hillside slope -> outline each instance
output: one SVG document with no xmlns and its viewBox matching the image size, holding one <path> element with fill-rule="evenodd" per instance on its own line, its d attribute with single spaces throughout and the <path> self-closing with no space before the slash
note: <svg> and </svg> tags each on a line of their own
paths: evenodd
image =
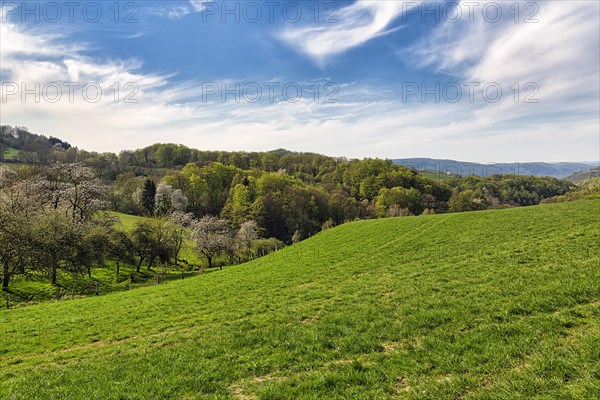
<svg viewBox="0 0 600 400">
<path fill-rule="evenodd" d="M 592 179 L 595 178 L 600 177 L 600 167 L 595 167 L 597 168 L 592 168 L 588 170 L 572 174 L 566 178 L 565 179 L 575 183 L 578 183 L 588 179 Z"/>
<path fill-rule="evenodd" d="M 253 262 L 178 283 L 100 297 L 0 311 L 0 397 L 9 399 L 62 398 L 212 398 L 324 398 L 331 399 L 404 398 L 417 399 L 598 398 L 600 346 L 600 267 L 600 201 L 583 201 L 504 210 L 354 222 L 322 233 L 315 237 Z"/>
</svg>

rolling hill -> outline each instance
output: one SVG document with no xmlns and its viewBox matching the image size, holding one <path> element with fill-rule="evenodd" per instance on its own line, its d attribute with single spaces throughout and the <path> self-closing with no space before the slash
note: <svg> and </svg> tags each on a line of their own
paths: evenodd
<svg viewBox="0 0 600 400">
<path fill-rule="evenodd" d="M 583 171 L 575 173 L 567 177 L 566 179 L 570 181 L 575 183 L 579 183 L 588 179 L 592 179 L 595 178 L 600 177 L 600 167 L 596 167 L 588 170 Z"/>
<path fill-rule="evenodd" d="M 87 398 L 116 399 L 184 398 L 189 399 L 265 399 L 298 398 L 354 399 L 485 399 L 532 398 L 593 399 L 600 395 L 598 361 L 600 357 L 600 230 L 599 217 L 600 201 L 593 200 L 500 210 L 352 222 L 329 230 L 266 257 L 245 264 L 176 283 L 72 301 L 57 302 L 0 311 L 0 394 L 7 399 Z"/>
<path fill-rule="evenodd" d="M 418 158 L 393 159 L 394 164 L 402 165 L 422 171 L 428 171 L 440 174 L 448 173 L 461 176 L 478 175 L 483 177 L 496 174 L 510 174 L 540 176 L 549 176 L 561 179 L 575 173 L 587 170 L 591 167 L 597 166 L 599 162 L 564 162 L 552 163 L 538 162 L 516 163 L 495 163 L 485 164 L 444 159 Z"/>
</svg>

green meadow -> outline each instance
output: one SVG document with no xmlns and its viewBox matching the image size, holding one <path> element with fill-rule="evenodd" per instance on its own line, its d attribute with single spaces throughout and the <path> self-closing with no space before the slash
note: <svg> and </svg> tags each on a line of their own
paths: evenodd
<svg viewBox="0 0 600 400">
<path fill-rule="evenodd" d="M 137 223 L 144 220 L 149 220 L 150 218 L 141 217 L 117 212 L 109 212 L 107 213 L 119 219 L 118 220 L 117 226 L 124 230 L 128 232 L 132 231 Z M 195 248 L 193 241 L 188 239 L 184 244 L 181 251 L 180 258 L 184 260 L 193 265 L 198 266 L 204 262 L 201 260 Z"/>
<path fill-rule="evenodd" d="M 0 399 L 595 399 L 600 398 L 600 199 L 490 211 L 359 221 L 343 225 L 252 262 L 167 284 L 68 301 L 58 301 L 0 311 Z M 124 227 L 131 222 L 121 216 Z"/>
<path fill-rule="evenodd" d="M 4 159 L 7 160 L 16 160 L 17 157 L 19 153 L 19 150 L 12 148 L 8 147 L 10 148 L 7 148 L 5 153 L 4 154 Z"/>
</svg>

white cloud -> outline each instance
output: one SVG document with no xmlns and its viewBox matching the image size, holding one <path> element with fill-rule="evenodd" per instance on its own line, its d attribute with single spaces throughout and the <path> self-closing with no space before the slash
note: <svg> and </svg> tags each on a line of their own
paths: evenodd
<svg viewBox="0 0 600 400">
<path fill-rule="evenodd" d="M 372 39 L 390 33 L 387 29 L 391 23 L 409 8 L 408 3 L 414 6 L 417 2 L 409 1 L 381 1 L 359 0 L 349 6 L 343 7 L 333 17 L 338 22 L 328 23 L 322 21 L 308 26 L 288 28 L 279 33 L 279 38 L 299 51 L 307 55 L 320 64 L 324 63 L 329 57 L 342 53 L 350 49 L 361 45 Z"/>
<path fill-rule="evenodd" d="M 420 67 L 433 67 L 438 71 L 472 82 L 495 82 L 507 89 L 516 82 L 522 87 L 531 81 L 540 87 L 537 97 L 540 101 L 539 106 L 515 104 L 510 95 L 505 97 L 505 101 L 487 107 L 482 111 L 494 120 L 501 120 L 505 117 L 527 116 L 533 113 L 598 112 L 598 87 L 600 83 L 600 31 L 599 6 L 598 2 L 576 1 L 539 2 L 540 9 L 536 16 L 537 23 L 516 23 L 509 17 L 498 23 L 485 22 L 481 14 L 475 13 L 477 18 L 473 24 L 466 19 L 456 24 L 444 23 L 411 50 Z M 504 4 L 504 15 L 511 15 L 508 9 L 512 4 Z"/>
</svg>

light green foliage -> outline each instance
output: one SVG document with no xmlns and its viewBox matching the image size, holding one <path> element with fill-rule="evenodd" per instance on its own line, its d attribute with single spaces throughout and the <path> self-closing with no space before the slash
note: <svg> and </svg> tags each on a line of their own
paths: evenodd
<svg viewBox="0 0 600 400">
<path fill-rule="evenodd" d="M 191 399 L 531 399 L 598 399 L 598 361 L 600 357 L 600 267 L 600 225 L 597 200 L 500 210 L 354 222 L 330 229 L 300 243 L 246 264 L 175 283 L 105 296 L 0 311 L 0 394 L 7 399 L 89 398 L 114 399 L 186 398 Z"/>
<path fill-rule="evenodd" d="M 578 182 L 577 188 L 570 192 L 563 195 L 543 200 L 542 203 L 551 203 L 568 201 L 583 200 L 600 199 L 600 177 L 594 177 L 596 178 L 591 178 Z"/>
<path fill-rule="evenodd" d="M 396 208 L 407 209 L 412 215 L 418 215 L 422 213 L 424 209 L 421 193 L 415 188 L 406 189 L 401 187 L 395 187 L 390 189 L 382 188 L 376 200 L 375 207 L 379 217 L 396 216 L 389 212 Z"/>
</svg>

